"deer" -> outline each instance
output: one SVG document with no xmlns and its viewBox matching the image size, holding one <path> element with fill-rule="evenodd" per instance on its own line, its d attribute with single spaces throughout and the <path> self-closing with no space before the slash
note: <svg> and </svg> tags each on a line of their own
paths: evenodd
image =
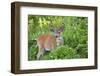
<svg viewBox="0 0 100 76">
<path fill-rule="evenodd" d="M 37 56 L 37 60 L 40 60 L 42 56 L 43 56 L 46 51 L 51 51 L 56 48 L 56 47 L 64 44 L 63 36 L 62 38 L 61 36 L 61 32 L 65 31 L 64 30 L 64 24 L 63 22 L 59 28 L 56 27 L 56 28 L 51 25 L 48 26 L 50 26 L 50 30 L 52 33 L 53 34 L 47 33 L 49 34 L 43 34 L 38 37 L 37 40 L 38 52 L 36 58 Z"/>
</svg>

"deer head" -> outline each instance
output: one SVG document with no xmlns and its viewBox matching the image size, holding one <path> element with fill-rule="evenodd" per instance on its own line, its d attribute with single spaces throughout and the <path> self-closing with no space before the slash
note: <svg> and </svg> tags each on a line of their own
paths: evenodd
<svg viewBox="0 0 100 76">
<path fill-rule="evenodd" d="M 63 22 L 61 26 L 57 28 L 57 27 L 50 26 L 50 29 L 53 34 L 56 38 L 60 37 L 61 32 L 65 31 L 64 30 L 64 24 Z"/>
</svg>

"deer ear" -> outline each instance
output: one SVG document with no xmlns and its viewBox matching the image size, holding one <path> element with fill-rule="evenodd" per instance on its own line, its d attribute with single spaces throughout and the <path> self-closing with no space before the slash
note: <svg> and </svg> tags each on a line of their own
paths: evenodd
<svg viewBox="0 0 100 76">
<path fill-rule="evenodd" d="M 61 33 L 62 31 L 63 33 L 64 29 L 65 24 L 63 22 L 60 28 L 59 29 Z"/>
<path fill-rule="evenodd" d="M 54 32 L 54 29 L 52 28 L 50 28 L 50 31 Z"/>
</svg>

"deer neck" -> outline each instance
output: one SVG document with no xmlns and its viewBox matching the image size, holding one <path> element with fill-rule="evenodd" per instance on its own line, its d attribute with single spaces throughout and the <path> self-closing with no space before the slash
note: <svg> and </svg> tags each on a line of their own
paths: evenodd
<svg viewBox="0 0 100 76">
<path fill-rule="evenodd" d="M 57 47 L 60 46 L 63 41 L 63 37 L 60 36 L 56 37 L 53 33 L 53 35 L 56 39 L 56 45 Z"/>
<path fill-rule="evenodd" d="M 61 36 L 56 38 L 57 47 L 60 46 L 63 41 L 63 38 Z"/>
</svg>

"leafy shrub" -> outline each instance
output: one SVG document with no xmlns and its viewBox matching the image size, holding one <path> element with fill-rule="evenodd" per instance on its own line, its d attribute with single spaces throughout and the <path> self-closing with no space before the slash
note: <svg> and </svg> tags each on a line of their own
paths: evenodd
<svg viewBox="0 0 100 76">
<path fill-rule="evenodd" d="M 76 56 L 77 52 L 73 49 L 70 47 L 66 45 L 67 46 L 61 46 L 51 51 L 48 55 L 44 55 L 43 58 L 44 59 L 49 59 L 47 60 L 52 59 L 69 59 L 76 58 Z"/>
<path fill-rule="evenodd" d="M 35 60 L 36 58 L 37 50 L 38 52 L 38 47 L 36 45 L 36 41 L 33 41 L 31 40 L 28 46 L 28 60 Z"/>
</svg>

